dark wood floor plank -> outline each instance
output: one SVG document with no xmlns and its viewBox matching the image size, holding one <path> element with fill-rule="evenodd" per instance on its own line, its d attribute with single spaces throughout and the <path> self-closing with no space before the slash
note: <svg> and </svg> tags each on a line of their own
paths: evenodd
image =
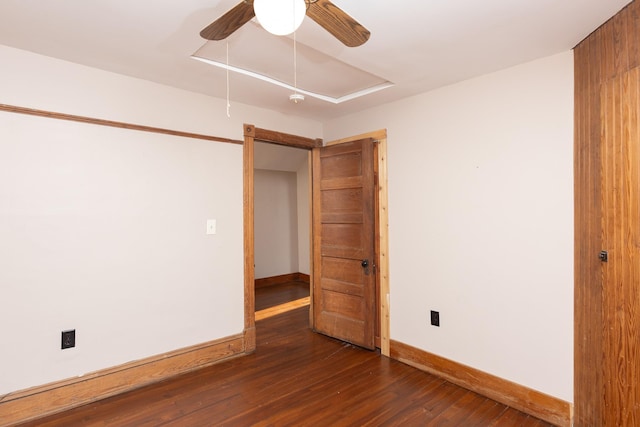
<svg viewBox="0 0 640 427">
<path fill-rule="evenodd" d="M 394 392 L 394 399 L 384 402 L 385 406 L 378 409 L 372 414 L 363 413 L 357 420 L 363 425 L 370 426 L 390 425 L 395 420 L 401 420 L 402 414 L 407 412 L 411 408 L 416 408 L 426 403 L 425 396 L 431 396 L 435 390 L 439 389 L 445 381 L 440 378 L 430 375 L 411 375 L 408 382 L 403 386 L 398 388 L 396 383 L 388 388 Z"/>
<path fill-rule="evenodd" d="M 313 360 L 307 359 L 296 361 L 294 365 L 285 361 L 283 366 L 279 369 L 280 373 L 275 372 L 266 376 L 270 380 L 266 382 L 259 382 L 256 387 L 244 392 L 241 410 L 236 410 L 234 414 L 229 414 L 229 421 L 242 425 L 246 422 L 263 419 L 270 414 L 291 406 L 293 402 L 306 401 L 303 397 L 309 394 L 303 392 L 324 381 L 330 384 L 332 376 L 339 377 L 344 373 L 357 369 L 372 356 L 350 346 L 341 345 L 341 348 L 323 357 L 321 355 Z M 281 375 L 282 369 L 287 369 L 288 375 Z M 187 424 L 193 418 L 186 418 Z M 352 354 L 355 350 L 358 354 Z"/>
<path fill-rule="evenodd" d="M 499 417 L 508 408 L 490 399 L 485 399 L 475 410 L 465 413 L 466 417 L 466 424 L 470 427 L 479 427 L 486 426 Z"/>
<path fill-rule="evenodd" d="M 469 391 L 459 399 L 454 402 L 443 412 L 431 420 L 427 425 L 440 426 L 453 426 L 451 427 L 467 425 L 474 421 L 469 414 L 474 412 L 473 411 L 483 403 L 484 398 L 476 393 Z"/>
<path fill-rule="evenodd" d="M 526 425 L 531 422 L 536 420 L 523 413 L 512 408 L 507 408 L 502 414 L 491 423 L 488 425 L 491 427 L 498 427 L 517 426 Z"/>
<path fill-rule="evenodd" d="M 22 425 L 26 427 L 93 426 L 190 426 L 414 426 L 503 426 L 544 427 L 548 424 L 452 384 L 440 378 L 371 352 L 310 331 L 308 327 L 308 307 L 304 307 L 257 322 L 257 348 L 254 354 L 238 358 L 56 415 Z M 261 298 L 277 304 L 288 298 L 298 298 L 301 286 L 283 286 L 281 291 L 275 286 L 261 288 Z"/>
<path fill-rule="evenodd" d="M 319 382 L 296 396 L 299 403 L 291 408 L 291 398 L 284 402 L 285 408 L 267 408 L 266 414 L 276 414 L 278 423 L 295 423 L 303 420 L 309 424 L 322 425 L 336 425 L 346 418 L 356 425 L 360 425 L 358 416 L 369 417 L 375 412 L 386 407 L 389 402 L 393 402 L 397 395 L 396 391 L 391 387 L 387 387 L 388 383 L 385 376 L 379 374 L 380 360 L 384 360 L 383 358 L 370 359 L 358 367 L 359 375 L 350 374 L 346 377 L 339 373 L 334 374 L 324 380 Z M 316 397 L 322 395 L 322 400 Z M 271 415 L 267 419 L 275 418 Z M 402 374 L 398 373 L 399 380 Z M 373 400 L 371 396 L 376 396 Z"/>
<path fill-rule="evenodd" d="M 528 427 L 544 427 L 548 426 L 548 424 L 541 420 L 531 416 L 530 415 L 527 424 Z"/>
<path fill-rule="evenodd" d="M 298 281 L 292 281 L 281 284 L 272 286 L 258 287 L 255 290 L 255 306 L 256 311 L 299 299 L 310 295 L 310 287 L 309 283 Z"/>
<path fill-rule="evenodd" d="M 424 397 L 424 401 L 417 405 L 413 405 L 398 414 L 391 421 L 400 425 L 419 425 L 423 426 L 428 425 L 432 421 L 437 418 L 459 399 L 463 397 L 468 391 L 462 388 L 456 386 L 448 382 L 444 382 L 440 386 Z"/>
</svg>

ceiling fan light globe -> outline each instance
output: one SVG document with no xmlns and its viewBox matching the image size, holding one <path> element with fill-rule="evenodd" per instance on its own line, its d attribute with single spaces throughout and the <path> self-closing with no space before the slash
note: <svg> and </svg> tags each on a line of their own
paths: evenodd
<svg viewBox="0 0 640 427">
<path fill-rule="evenodd" d="M 287 35 L 292 33 L 298 29 L 302 22 L 306 13 L 306 7 L 305 0 L 254 0 L 253 6 L 256 17 L 261 26 L 269 32 L 275 35 Z"/>
</svg>

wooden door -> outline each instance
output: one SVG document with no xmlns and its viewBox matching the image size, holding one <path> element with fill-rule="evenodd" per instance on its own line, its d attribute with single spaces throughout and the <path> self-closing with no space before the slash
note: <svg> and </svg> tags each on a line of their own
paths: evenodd
<svg viewBox="0 0 640 427">
<path fill-rule="evenodd" d="M 369 138 L 313 150 L 313 316 L 314 331 L 370 349 L 375 349 L 375 219 L 374 142 Z"/>
<path fill-rule="evenodd" d="M 574 53 L 575 67 L 575 246 L 574 421 L 574 426 L 635 427 L 640 425 L 640 85 L 640 2 L 632 2 L 577 46 Z"/>
<path fill-rule="evenodd" d="M 607 251 L 607 261 L 601 262 L 602 282 L 602 315 L 604 322 L 603 346 L 605 350 L 603 363 L 598 368 L 602 369 L 604 392 L 603 399 L 607 409 L 605 425 L 626 426 L 640 426 L 640 321 L 640 197 L 640 86 L 640 69 L 636 68 L 601 84 L 601 115 L 602 119 L 601 140 L 601 199 L 603 216 L 602 227 L 602 249 Z"/>
</svg>

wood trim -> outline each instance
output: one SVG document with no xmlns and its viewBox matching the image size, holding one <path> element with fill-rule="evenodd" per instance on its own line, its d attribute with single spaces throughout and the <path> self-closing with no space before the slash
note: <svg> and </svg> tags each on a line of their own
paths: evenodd
<svg viewBox="0 0 640 427">
<path fill-rule="evenodd" d="M 305 283 L 310 283 L 310 274 L 301 273 L 297 273 L 298 277 L 297 281 L 307 282 Z"/>
<path fill-rule="evenodd" d="M 255 350 L 256 345 L 255 322 L 255 271 L 254 224 L 254 142 L 255 126 L 244 124 L 243 164 L 243 230 L 244 240 L 244 309 L 245 341 L 246 351 L 251 352 Z"/>
<path fill-rule="evenodd" d="M 252 136 L 255 140 L 274 144 L 306 149 L 310 149 L 322 146 L 322 139 L 313 139 L 264 129 L 254 127 Z"/>
<path fill-rule="evenodd" d="M 255 347 L 256 338 L 255 333 L 255 282 L 254 211 L 254 142 L 257 141 L 311 150 L 312 148 L 322 146 L 322 139 L 312 139 L 284 133 L 257 128 L 251 124 L 243 124 L 244 146 L 243 160 L 244 178 L 244 243 L 245 253 L 244 264 L 245 278 L 244 282 L 245 302 L 245 345 L 253 351 Z"/>
<path fill-rule="evenodd" d="M 312 175 L 310 180 L 312 189 L 310 201 L 311 203 L 311 211 L 312 221 L 310 225 L 311 235 L 311 264 L 313 269 L 311 275 L 313 279 L 310 289 L 311 300 L 310 313 L 310 324 L 314 332 L 317 331 L 316 317 L 321 313 L 315 311 L 315 304 L 321 305 L 320 300 L 314 297 L 317 282 L 321 281 L 321 262 L 320 251 L 315 249 L 321 246 L 321 215 L 319 211 L 321 196 L 318 190 L 320 179 L 320 158 L 321 148 L 312 149 L 311 156 L 311 167 Z"/>
<path fill-rule="evenodd" d="M 377 167 L 378 173 L 378 214 L 377 212 L 378 226 L 377 233 L 379 238 L 378 269 L 380 292 L 379 310 L 380 326 L 380 346 L 381 354 L 390 358 L 390 303 L 389 252 L 388 187 L 387 142 L 387 129 L 382 129 L 368 133 L 332 141 L 325 144 L 328 146 L 350 142 L 362 139 L 370 138 L 377 142 L 378 163 Z"/>
<path fill-rule="evenodd" d="M 0 426 L 7 426 L 39 418 L 87 404 L 141 387 L 242 355 L 244 351 L 244 340 L 241 334 L 201 344 L 192 346 L 98 371 L 82 376 L 56 382 L 8 394 L 0 399 L 0 411 L 2 415 Z"/>
<path fill-rule="evenodd" d="M 242 144 L 242 141 L 201 134 L 172 130 L 161 128 L 115 121 L 94 118 L 83 116 L 60 113 L 22 107 L 4 104 L 0 104 L 0 111 L 29 115 L 48 118 L 78 122 L 88 124 L 118 128 L 139 131 L 177 136 L 225 143 Z"/>
<path fill-rule="evenodd" d="M 261 310 L 256 312 L 256 321 L 262 320 L 266 318 L 270 317 L 287 312 L 292 310 L 310 305 L 310 296 L 285 303 L 281 304 Z"/>
<path fill-rule="evenodd" d="M 380 288 L 381 278 L 378 271 L 381 251 L 380 246 L 381 243 L 379 230 L 380 218 L 380 189 L 378 179 L 379 181 L 379 147 L 377 143 L 374 143 L 374 190 L 375 194 L 374 199 L 374 207 L 375 217 L 374 221 L 375 237 L 374 261 L 375 277 L 375 307 L 376 312 L 375 321 L 375 337 L 376 347 L 382 350 L 381 339 L 381 286 Z"/>
<path fill-rule="evenodd" d="M 309 283 L 313 285 L 314 275 L 314 268 L 313 233 L 313 166 L 313 153 L 311 149 L 308 153 L 308 160 L 307 158 L 309 175 L 308 183 L 309 205 L 308 204 L 309 214 L 308 218 L 309 224 L 309 269 L 310 273 L 309 278 Z M 309 324 L 311 329 L 315 329 L 314 316 L 314 303 L 313 292 L 310 292 L 309 319 Z"/>
<path fill-rule="evenodd" d="M 309 283 L 309 275 L 298 272 L 297 273 L 293 273 L 281 275 L 255 279 L 255 288 L 266 287 L 281 284 L 294 281 L 299 281 Z"/>
<path fill-rule="evenodd" d="M 388 204 L 388 176 L 387 153 L 387 138 L 385 129 L 384 136 L 381 134 L 376 135 L 378 142 L 378 225 L 379 244 L 378 265 L 378 272 L 380 283 L 380 298 L 379 305 L 380 325 L 381 353 L 389 358 L 390 354 L 390 305 L 389 307 L 390 293 L 389 262 L 389 227 Z"/>
<path fill-rule="evenodd" d="M 391 358 L 443 378 L 452 383 L 477 393 L 558 426 L 569 427 L 572 421 L 572 408 L 570 403 L 526 387 L 467 366 L 441 357 L 397 341 L 391 340 Z"/>
<path fill-rule="evenodd" d="M 385 129 L 375 131 L 371 132 L 332 141 L 327 143 L 326 146 L 335 145 L 358 140 L 370 138 L 376 140 L 386 140 L 387 136 L 387 130 Z"/>
</svg>

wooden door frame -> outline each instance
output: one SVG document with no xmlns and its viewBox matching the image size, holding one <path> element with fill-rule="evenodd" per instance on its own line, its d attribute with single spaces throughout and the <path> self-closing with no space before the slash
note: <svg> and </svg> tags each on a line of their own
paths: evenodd
<svg viewBox="0 0 640 427">
<path fill-rule="evenodd" d="M 324 146 L 322 139 L 312 139 L 258 128 L 250 124 L 243 124 L 244 139 L 243 152 L 243 206 L 244 240 L 244 351 L 248 354 L 256 349 L 255 315 L 255 294 L 254 199 L 254 145 L 256 141 L 310 150 Z M 388 223 L 387 158 L 387 130 L 381 130 L 330 142 L 325 145 L 334 145 L 371 137 L 377 144 L 377 162 L 378 178 L 376 183 L 378 203 L 376 239 L 379 250 L 378 257 L 378 272 L 380 295 L 378 311 L 380 320 L 380 346 L 382 355 L 390 357 L 390 319 L 389 296 Z M 311 264 L 311 275 L 313 269 Z"/>
</svg>

